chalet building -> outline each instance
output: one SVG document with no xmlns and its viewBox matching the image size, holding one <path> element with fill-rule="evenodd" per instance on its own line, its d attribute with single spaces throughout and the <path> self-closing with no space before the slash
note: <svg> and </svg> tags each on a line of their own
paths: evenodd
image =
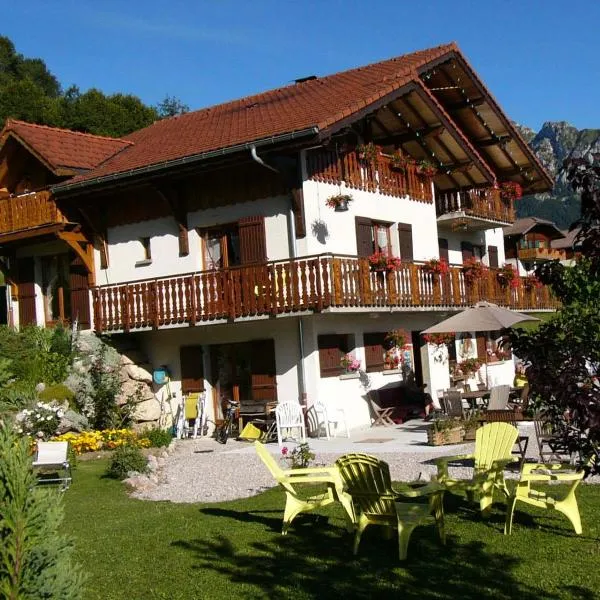
<svg viewBox="0 0 600 600">
<path fill-rule="evenodd" d="M 401 382 L 407 373 L 432 391 L 449 386 L 448 366 L 437 363 L 434 348 L 422 341 L 418 332 L 449 314 L 482 299 L 524 311 L 554 310 L 555 302 L 546 288 L 504 287 L 495 272 L 506 260 L 503 229 L 515 222 L 513 200 L 501 193 L 504 182 L 517 182 L 527 194 L 551 189 L 552 181 L 455 44 L 449 44 L 329 76 L 303 78 L 286 87 L 164 120 L 117 141 L 10 121 L 2 132 L 0 184 L 5 190 L 0 207 L 0 241 L 4 272 L 11 285 L 9 307 L 13 325 L 70 319 L 104 334 L 133 337 L 155 365 L 167 365 L 176 393 L 206 390 L 214 420 L 220 419 L 222 399 L 239 398 L 241 402 L 291 399 L 343 401 L 351 427 L 370 423 L 366 391 Z M 405 337 L 404 373 L 385 360 L 386 333 L 400 329 Z M 474 258 L 491 267 L 481 279 L 467 278 L 462 265 Z M 345 352 L 361 362 L 361 373 L 345 373 L 339 362 Z M 430 260 L 442 257 L 450 264 L 449 272 L 437 273 Z"/>
</svg>

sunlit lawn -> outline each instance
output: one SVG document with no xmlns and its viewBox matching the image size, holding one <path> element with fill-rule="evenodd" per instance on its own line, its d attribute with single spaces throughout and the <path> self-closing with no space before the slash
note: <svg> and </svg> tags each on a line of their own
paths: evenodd
<svg viewBox="0 0 600 600">
<path fill-rule="evenodd" d="M 65 531 L 74 539 L 78 559 L 89 576 L 85 600 L 234 598 L 257 599 L 359 598 L 440 599 L 517 598 L 521 600 L 565 598 L 598 599 L 600 591 L 600 487 L 582 485 L 579 494 L 584 534 L 576 537 L 565 517 L 523 506 L 517 510 L 513 536 L 503 536 L 504 504 L 498 504 L 489 520 L 483 520 L 460 498 L 447 495 L 447 530 L 450 536 L 446 548 L 439 544 L 433 527 L 419 527 L 412 536 L 407 563 L 398 563 L 396 539 L 385 539 L 375 527 L 365 532 L 357 558 L 351 554 L 351 536 L 345 531 L 342 511 L 337 507 L 297 519 L 286 538 L 280 535 L 283 493 L 275 489 L 252 498 L 217 504 L 175 504 L 130 500 L 121 483 L 102 478 L 105 461 L 80 462 L 73 486 L 65 495 L 66 511 Z"/>
</svg>

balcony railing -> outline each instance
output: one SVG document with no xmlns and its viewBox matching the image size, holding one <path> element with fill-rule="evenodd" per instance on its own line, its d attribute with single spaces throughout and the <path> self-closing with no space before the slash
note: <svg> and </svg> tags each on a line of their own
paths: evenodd
<svg viewBox="0 0 600 600">
<path fill-rule="evenodd" d="M 57 206 L 49 191 L 41 191 L 12 197 L 0 198 L 0 235 L 47 225 L 66 223 L 67 219 Z"/>
<path fill-rule="evenodd" d="M 416 263 L 404 264 L 395 272 L 372 272 L 366 259 L 328 254 L 257 265 L 192 273 L 175 277 L 137 281 L 116 285 L 99 286 L 93 289 L 94 322 L 97 331 L 125 331 L 205 322 L 320 311 L 325 309 L 384 308 L 406 309 L 468 306 L 479 300 L 486 300 L 518 310 L 555 309 L 559 303 L 551 296 L 549 288 L 527 288 L 525 280 L 521 279 L 516 287 L 502 287 L 492 269 L 483 280 L 471 284 L 466 281 L 460 266 L 452 267 L 447 275 L 433 275 Z"/>
<path fill-rule="evenodd" d="M 518 248 L 518 258 L 524 261 L 538 261 L 553 260 L 557 259 L 561 260 L 565 260 L 565 251 L 560 249 L 546 248 Z"/>
<path fill-rule="evenodd" d="M 480 219 L 496 221 L 509 224 L 515 222 L 515 212 L 512 202 L 503 200 L 500 195 L 500 190 L 495 188 L 479 188 L 467 190 L 442 192 L 436 194 L 436 211 L 438 217 L 457 212 Z"/>
</svg>

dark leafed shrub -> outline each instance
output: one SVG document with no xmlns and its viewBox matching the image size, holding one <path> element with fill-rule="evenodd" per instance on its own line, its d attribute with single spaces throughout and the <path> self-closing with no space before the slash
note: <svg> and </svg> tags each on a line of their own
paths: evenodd
<svg viewBox="0 0 600 600">
<path fill-rule="evenodd" d="M 121 446 L 116 449 L 112 455 L 110 462 L 107 469 L 107 475 L 112 478 L 124 480 L 130 472 L 134 471 L 140 473 L 145 473 L 148 471 L 147 460 L 138 448 L 134 446 Z"/>
<path fill-rule="evenodd" d="M 154 428 L 155 429 L 150 429 L 143 432 L 142 437 L 146 438 L 150 441 L 151 447 L 164 447 L 168 446 L 171 442 L 173 437 L 171 431 L 169 430 Z"/>
</svg>

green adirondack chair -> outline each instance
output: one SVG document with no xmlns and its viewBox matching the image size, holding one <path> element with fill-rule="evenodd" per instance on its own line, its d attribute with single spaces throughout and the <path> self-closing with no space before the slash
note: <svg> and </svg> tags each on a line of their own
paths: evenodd
<svg viewBox="0 0 600 600">
<path fill-rule="evenodd" d="M 493 422 L 485 425 L 477 430 L 474 454 L 442 457 L 435 460 L 438 470 L 437 480 L 449 491 L 464 491 L 470 501 L 479 500 L 480 508 L 482 513 L 489 509 L 493 503 L 495 490 L 500 490 L 506 497 L 510 496 L 504 478 L 504 471 L 507 465 L 518 460 L 511 452 L 519 433 L 517 428 L 505 422 Z M 448 462 L 464 459 L 474 459 L 474 470 L 472 479 L 455 479 L 450 477 L 448 471 Z"/>
<path fill-rule="evenodd" d="M 286 494 L 286 502 L 283 520 L 282 535 L 286 535 L 293 520 L 301 513 L 312 511 L 337 501 L 341 503 L 345 510 L 350 524 L 354 523 L 355 517 L 350 497 L 343 490 L 343 485 L 337 467 L 317 467 L 293 469 L 282 469 L 269 451 L 265 448 L 263 443 L 256 441 L 254 445 L 258 455 L 269 470 L 277 482 L 284 490 Z M 327 485 L 327 492 L 307 497 L 298 493 L 297 487 L 306 484 L 312 485 L 323 484 Z"/>
<path fill-rule="evenodd" d="M 521 502 L 540 508 L 559 511 L 567 517 L 573 526 L 576 534 L 582 534 L 581 520 L 575 493 L 585 474 L 585 468 L 574 470 L 571 464 L 551 464 L 539 463 L 537 464 L 524 464 L 521 470 L 521 476 L 509 500 L 504 531 L 505 535 L 510 535 L 512 531 L 513 516 L 516 503 Z M 553 494 L 532 488 L 531 483 L 572 483 L 565 494 Z M 591 467 L 595 461 L 595 457 L 591 457 L 586 466 Z"/>
<path fill-rule="evenodd" d="M 336 462 L 345 490 L 351 497 L 356 516 L 353 554 L 357 554 L 362 534 L 368 525 L 381 525 L 388 528 L 397 529 L 399 546 L 399 560 L 406 560 L 408 545 L 412 532 L 417 526 L 432 522 L 436 522 L 441 541 L 445 543 L 443 512 L 443 499 L 444 487 L 434 482 L 416 488 L 406 485 L 393 489 L 388 464 L 370 455 L 356 453 L 342 456 Z M 423 504 L 405 501 L 424 497 L 428 501 Z"/>
</svg>

